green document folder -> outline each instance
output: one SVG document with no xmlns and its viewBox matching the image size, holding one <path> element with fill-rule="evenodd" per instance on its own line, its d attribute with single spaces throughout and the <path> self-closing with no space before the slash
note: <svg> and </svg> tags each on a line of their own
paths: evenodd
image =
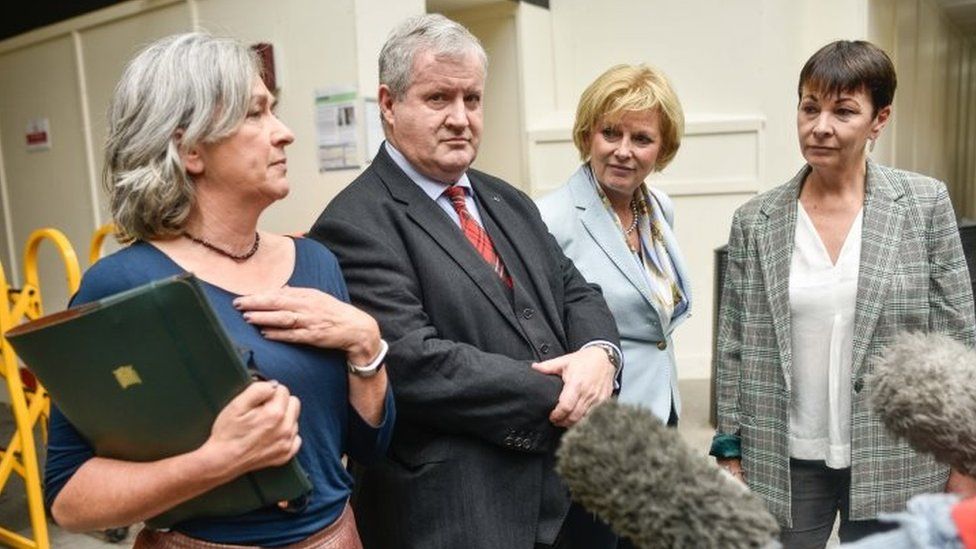
<svg viewBox="0 0 976 549">
<path fill-rule="evenodd" d="M 19 326 L 5 333 L 18 355 L 44 385 L 61 411 L 102 457 L 133 461 L 152 461 L 197 449 L 207 440 L 218 412 L 250 383 L 250 377 L 240 355 L 221 326 L 196 278 L 188 274 L 157 281 L 101 300 L 56 313 Z M 286 465 L 250 472 L 145 522 L 154 528 L 164 528 L 189 518 L 235 515 L 303 496 L 312 488 L 306 474 L 294 458 Z"/>
</svg>

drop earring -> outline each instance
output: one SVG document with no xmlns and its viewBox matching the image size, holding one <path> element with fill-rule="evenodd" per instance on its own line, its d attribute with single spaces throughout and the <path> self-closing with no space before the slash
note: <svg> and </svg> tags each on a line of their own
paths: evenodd
<svg viewBox="0 0 976 549">
<path fill-rule="evenodd" d="M 875 147 L 876 139 L 874 138 L 869 138 L 868 143 L 869 141 L 868 148 L 869 152 L 873 152 L 873 151 Z"/>
</svg>

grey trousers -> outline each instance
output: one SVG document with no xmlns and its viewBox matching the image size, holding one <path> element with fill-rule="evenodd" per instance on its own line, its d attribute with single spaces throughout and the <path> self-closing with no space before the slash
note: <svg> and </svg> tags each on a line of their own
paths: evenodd
<svg viewBox="0 0 976 549">
<path fill-rule="evenodd" d="M 874 520 L 850 521 L 849 516 L 850 469 L 832 469 L 827 467 L 823 461 L 791 460 L 790 464 L 793 526 L 781 530 L 781 541 L 785 549 L 822 549 L 829 540 L 838 511 L 841 517 L 839 536 L 842 542 L 851 542 L 872 534 L 888 530 L 896 525 Z"/>
</svg>

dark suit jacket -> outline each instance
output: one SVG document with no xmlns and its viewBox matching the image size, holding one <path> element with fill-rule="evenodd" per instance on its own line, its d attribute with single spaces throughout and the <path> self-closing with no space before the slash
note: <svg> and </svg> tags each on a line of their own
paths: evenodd
<svg viewBox="0 0 976 549">
<path fill-rule="evenodd" d="M 568 493 L 553 470 L 554 452 L 562 432 L 547 420 L 563 387 L 559 377 L 539 374 L 530 368 L 531 362 L 556 357 L 598 338 L 618 343 L 616 327 L 598 288 L 587 284 L 549 234 L 533 202 L 526 195 L 501 180 L 473 170 L 468 172 L 486 228 L 514 281 L 514 291 L 509 291 L 445 212 L 402 172 L 382 148 L 368 169 L 330 203 L 311 230 L 311 236 L 326 244 L 339 258 L 353 303 L 375 316 L 391 348 L 386 362 L 398 406 L 398 422 L 387 458 L 367 470 L 357 467 L 353 504 L 366 548 L 411 547 L 434 548 L 531 548 L 536 541 L 552 542 L 569 507 Z"/>
</svg>

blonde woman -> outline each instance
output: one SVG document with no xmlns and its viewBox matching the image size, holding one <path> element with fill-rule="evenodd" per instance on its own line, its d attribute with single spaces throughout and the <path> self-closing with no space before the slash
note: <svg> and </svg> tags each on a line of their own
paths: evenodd
<svg viewBox="0 0 976 549">
<path fill-rule="evenodd" d="M 665 193 L 648 185 L 649 175 L 669 165 L 679 149 L 684 125 L 683 111 L 675 91 L 663 73 L 645 65 L 618 65 L 606 71 L 587 87 L 580 98 L 573 131 L 574 143 L 583 162 L 565 185 L 538 201 L 538 206 L 550 230 L 566 254 L 587 280 L 600 286 L 620 332 L 624 362 L 619 399 L 645 407 L 666 423 L 676 426 L 680 412 L 675 355 L 672 340 L 674 330 L 688 315 L 692 306 L 691 289 L 681 252 L 672 229 L 674 218 L 672 202 Z"/>
</svg>

